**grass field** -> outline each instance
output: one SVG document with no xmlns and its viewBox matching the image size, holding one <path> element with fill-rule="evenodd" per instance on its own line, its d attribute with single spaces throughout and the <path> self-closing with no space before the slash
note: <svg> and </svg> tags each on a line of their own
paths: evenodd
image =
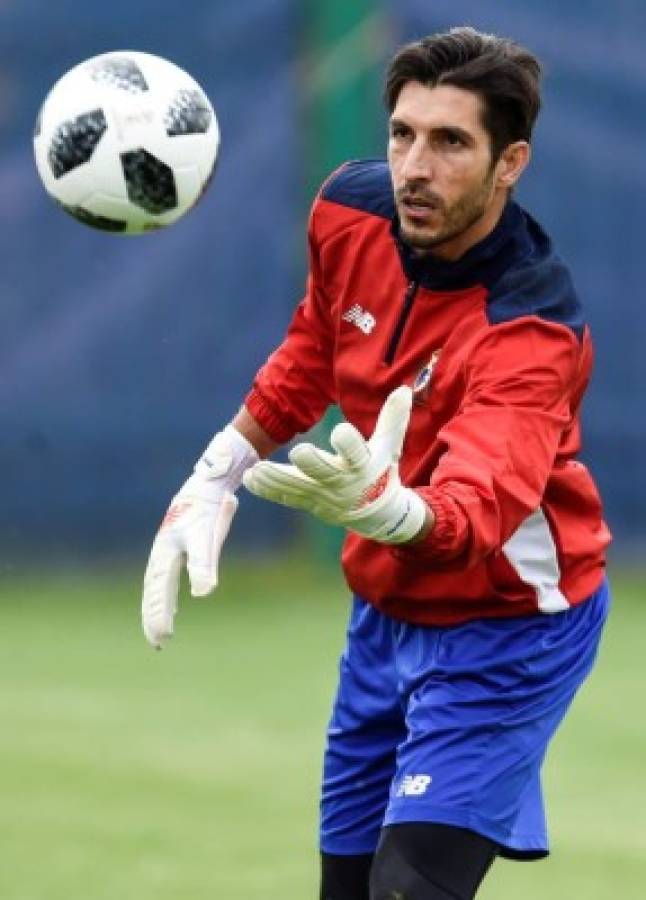
<svg viewBox="0 0 646 900">
<path fill-rule="evenodd" d="M 219 600 L 195 601 L 184 597 L 173 644 L 161 654 L 149 650 L 139 632 L 139 577 L 83 574 L 0 581 L 0 900 L 313 900 L 317 895 L 316 811 L 322 734 L 327 717 L 346 611 L 343 585 L 336 573 L 288 561 L 271 565 L 247 562 L 225 564 Z M 638 900 L 646 896 L 646 724 L 643 712 L 643 650 L 646 631 L 646 581 L 617 579 L 614 610 L 599 665 L 554 743 L 546 773 L 553 851 L 551 859 L 534 865 L 498 862 L 479 896 L 485 900 L 611 900 Z"/>
</svg>

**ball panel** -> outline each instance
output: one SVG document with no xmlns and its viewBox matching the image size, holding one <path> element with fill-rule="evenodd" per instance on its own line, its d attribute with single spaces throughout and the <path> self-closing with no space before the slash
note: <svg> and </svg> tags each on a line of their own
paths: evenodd
<svg viewBox="0 0 646 900">
<path fill-rule="evenodd" d="M 172 169 L 143 148 L 120 154 L 127 191 L 130 202 L 152 214 L 159 214 L 174 209 L 178 202 L 176 187 Z"/>
<path fill-rule="evenodd" d="M 89 61 L 88 66 L 91 79 L 98 84 L 106 85 L 113 88 L 131 93 L 140 93 L 150 89 L 142 71 L 133 58 L 123 55 L 108 54 Z"/>
<path fill-rule="evenodd" d="M 175 136 L 193 134 L 205 134 L 208 130 L 213 119 L 213 115 L 209 103 L 200 91 L 183 89 L 177 92 L 164 116 L 164 124 L 167 135 L 171 137 Z"/>
<path fill-rule="evenodd" d="M 71 206 L 63 205 L 63 208 L 71 215 L 84 224 L 99 230 L 115 233 L 122 233 L 126 231 L 127 223 L 125 220 L 119 220 L 111 219 L 105 216 L 95 214 L 84 208 L 79 206 Z"/>
<path fill-rule="evenodd" d="M 120 233 L 125 235 L 140 234 L 148 230 L 151 222 L 165 224 L 165 217 L 174 213 L 168 213 L 158 216 L 154 216 L 141 208 L 133 206 L 127 196 L 124 185 L 123 198 L 116 197 L 114 194 L 98 191 L 86 197 L 78 204 L 95 216 L 101 216 L 113 220 L 126 222 L 126 228 Z"/>
<path fill-rule="evenodd" d="M 48 152 L 48 163 L 56 180 L 89 160 L 107 128 L 106 117 L 101 109 L 97 109 L 60 124 L 52 136 Z"/>
</svg>

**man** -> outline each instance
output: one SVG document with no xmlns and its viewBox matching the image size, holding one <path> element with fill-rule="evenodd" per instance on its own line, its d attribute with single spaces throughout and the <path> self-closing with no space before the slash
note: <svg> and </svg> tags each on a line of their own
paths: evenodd
<svg viewBox="0 0 646 900">
<path fill-rule="evenodd" d="M 579 408 L 591 370 L 591 338 L 567 270 L 541 228 L 510 196 L 529 159 L 532 128 L 539 109 L 539 63 L 528 51 L 509 41 L 461 27 L 401 48 L 390 65 L 385 90 L 391 121 L 387 162 L 349 162 L 330 177 L 314 203 L 310 224 L 310 272 L 306 294 L 281 345 L 260 370 L 240 412 L 213 440 L 174 500 L 154 544 L 145 580 L 143 618 L 146 637 L 157 648 L 171 632 L 184 553 L 194 595 L 207 594 L 216 585 L 218 557 L 237 504 L 234 493 L 241 483 L 259 496 L 305 510 L 349 529 L 342 556 L 347 581 L 355 594 L 325 754 L 321 810 L 322 900 L 469 900 L 497 855 L 535 859 L 548 852 L 539 774 L 547 744 L 593 663 L 608 604 L 603 555 L 609 539 L 592 479 L 575 457 L 580 445 Z M 312 425 L 336 402 L 346 418 L 331 434 L 333 454 L 304 443 L 292 448 L 289 466 L 259 460 Z"/>
</svg>

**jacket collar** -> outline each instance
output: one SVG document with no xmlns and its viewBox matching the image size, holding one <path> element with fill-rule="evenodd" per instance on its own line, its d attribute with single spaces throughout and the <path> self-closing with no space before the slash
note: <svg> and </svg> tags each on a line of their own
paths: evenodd
<svg viewBox="0 0 646 900">
<path fill-rule="evenodd" d="M 400 235 L 399 219 L 396 215 L 392 220 L 391 232 L 397 248 L 405 275 L 409 281 L 414 281 L 424 288 L 435 291 L 448 290 L 460 290 L 479 284 L 489 288 L 518 257 L 529 251 L 531 244 L 523 212 L 515 202 L 509 201 L 494 229 L 481 241 L 469 249 L 458 261 L 450 262 L 434 257 L 430 252 L 418 257 Z"/>
</svg>

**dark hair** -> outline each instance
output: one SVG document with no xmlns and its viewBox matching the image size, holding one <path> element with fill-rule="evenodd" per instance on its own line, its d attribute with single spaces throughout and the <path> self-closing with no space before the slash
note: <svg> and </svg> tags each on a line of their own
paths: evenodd
<svg viewBox="0 0 646 900">
<path fill-rule="evenodd" d="M 510 40 L 493 35 L 481 33 L 470 27 L 458 27 L 447 32 L 431 35 L 402 47 L 393 58 L 387 71 L 384 95 L 386 106 L 392 113 L 403 86 L 411 80 L 432 87 L 442 84 L 452 85 L 476 93 L 483 102 L 482 124 L 490 136 L 493 163 L 497 160 L 506 146 L 517 140 L 530 140 L 533 126 L 541 106 L 540 91 L 541 65 L 537 58 L 527 49 Z"/>
</svg>

